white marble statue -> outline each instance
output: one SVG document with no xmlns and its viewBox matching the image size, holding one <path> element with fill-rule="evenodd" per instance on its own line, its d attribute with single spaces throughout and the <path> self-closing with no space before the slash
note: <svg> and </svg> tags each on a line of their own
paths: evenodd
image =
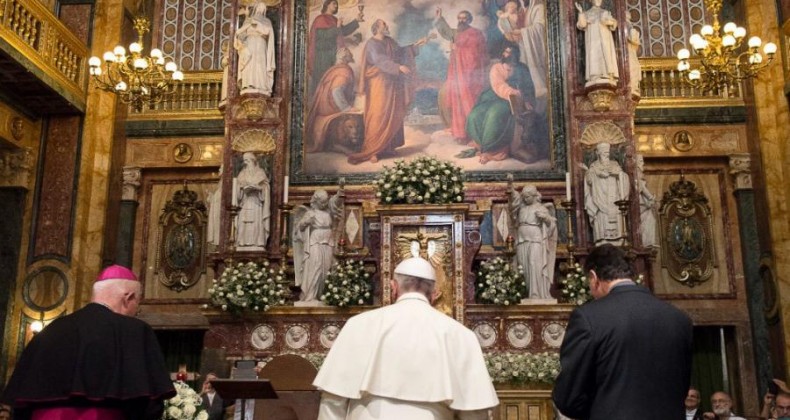
<svg viewBox="0 0 790 420">
<path fill-rule="evenodd" d="M 237 220 L 237 245 L 240 250 L 264 250 L 269 236 L 270 228 L 271 208 L 270 182 L 266 171 L 260 165 L 255 154 L 251 152 L 243 153 L 244 166 L 235 179 L 235 188 L 236 204 L 240 209 Z"/>
<path fill-rule="evenodd" d="M 630 80 L 631 91 L 632 95 L 637 97 L 641 96 L 640 85 L 641 79 L 642 81 L 641 67 L 638 56 L 638 50 L 641 45 L 640 34 L 638 29 L 631 23 L 630 26 L 627 38 L 628 45 Z"/>
<path fill-rule="evenodd" d="M 221 209 L 222 193 L 222 179 L 221 177 L 214 191 L 207 194 L 206 201 L 208 209 L 208 214 L 206 240 L 208 244 L 219 246 L 220 242 Z M 223 170 L 223 166 L 220 166 L 219 171 L 220 177 L 222 176 Z"/>
<path fill-rule="evenodd" d="M 229 58 L 228 45 L 224 43 L 221 49 L 222 53 L 221 66 L 223 71 L 220 98 L 218 105 L 219 109 L 223 107 L 227 104 L 229 83 Z"/>
<path fill-rule="evenodd" d="M 657 223 L 656 212 L 658 205 L 656 198 L 649 190 L 644 175 L 644 158 L 641 154 L 637 154 L 636 159 L 636 186 L 639 194 L 640 206 L 640 220 L 642 243 L 643 247 L 657 247 Z"/>
<path fill-rule="evenodd" d="M 584 207 L 592 227 L 594 241 L 596 245 L 607 242 L 617 245 L 621 244 L 624 234 L 624 230 L 619 209 L 615 202 L 629 197 L 629 177 L 616 160 L 610 160 L 610 143 L 600 143 L 596 145 L 595 151 L 597 158 L 588 168 L 582 164 L 582 168 L 586 171 L 584 181 Z"/>
<path fill-rule="evenodd" d="M 335 234 L 338 224 L 342 219 L 345 194 L 343 188 L 342 180 L 338 192 L 330 198 L 325 190 L 316 190 L 311 199 L 310 207 L 300 206 L 296 209 L 294 220 L 293 240 L 295 275 L 295 282 L 301 289 L 299 301 L 295 302 L 295 306 L 321 306 L 320 296 L 323 292 L 326 277 L 334 261 L 334 249 L 337 239 Z"/>
<path fill-rule="evenodd" d="M 617 61 L 617 55 L 614 41 L 613 32 L 617 27 L 617 22 L 608 10 L 600 8 L 602 0 L 591 0 L 592 5 L 588 10 L 584 11 L 579 3 L 575 3 L 579 15 L 577 21 L 577 28 L 585 32 L 585 87 L 602 84 L 616 86 L 619 75 Z"/>
<path fill-rule="evenodd" d="M 267 5 L 260 0 L 248 7 L 249 12 L 241 27 L 237 30 L 234 46 L 239 51 L 238 74 L 238 86 L 242 94 L 249 93 L 260 93 L 270 97 L 274 81 L 274 74 L 276 67 L 274 49 L 274 30 L 271 22 L 266 16 Z"/>
<path fill-rule="evenodd" d="M 510 196 L 509 203 L 511 217 L 517 234 L 515 239 L 516 255 L 515 260 L 521 267 L 521 272 L 528 288 L 527 299 L 552 299 L 550 291 L 554 276 L 554 266 L 556 255 L 557 231 L 553 205 L 542 203 L 540 194 L 535 186 L 531 185 L 524 186 L 520 194 L 514 187 L 512 182 L 513 176 L 508 174 L 508 184 Z"/>
</svg>

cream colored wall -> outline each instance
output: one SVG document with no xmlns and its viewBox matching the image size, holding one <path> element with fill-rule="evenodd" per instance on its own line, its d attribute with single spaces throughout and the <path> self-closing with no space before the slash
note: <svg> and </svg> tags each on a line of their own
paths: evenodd
<svg viewBox="0 0 790 420">
<path fill-rule="evenodd" d="M 754 81 L 754 105 L 757 111 L 756 131 L 762 153 L 761 160 L 766 183 L 772 242 L 772 251 L 775 263 L 775 276 L 778 283 L 785 337 L 790 337 L 790 214 L 788 210 L 788 201 L 790 194 L 790 112 L 784 90 L 785 83 L 782 66 L 781 47 L 774 64 L 768 67 L 763 75 Z M 745 2 L 749 33 L 759 36 L 764 40 L 773 40 L 778 43 L 781 37 L 776 17 L 778 13 L 775 0 L 752 0 Z M 790 345 L 785 341 L 785 358 L 790 361 Z"/>
</svg>

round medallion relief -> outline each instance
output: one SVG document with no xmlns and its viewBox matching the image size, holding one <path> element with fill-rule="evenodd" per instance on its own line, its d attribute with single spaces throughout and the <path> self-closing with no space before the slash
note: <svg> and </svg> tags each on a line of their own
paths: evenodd
<svg viewBox="0 0 790 420">
<path fill-rule="evenodd" d="M 273 345 L 275 336 L 272 328 L 268 325 L 259 325 L 252 331 L 251 338 L 251 342 L 254 348 L 261 350 L 267 349 Z"/>
<path fill-rule="evenodd" d="M 496 342 L 497 336 L 496 329 L 489 323 L 484 322 L 476 325 L 473 329 L 480 343 L 481 347 L 486 348 L 492 346 Z"/>
<path fill-rule="evenodd" d="M 531 343 L 533 336 L 531 329 L 524 323 L 518 322 L 510 325 L 507 331 L 507 339 L 510 345 L 518 349 L 526 348 Z"/>
</svg>

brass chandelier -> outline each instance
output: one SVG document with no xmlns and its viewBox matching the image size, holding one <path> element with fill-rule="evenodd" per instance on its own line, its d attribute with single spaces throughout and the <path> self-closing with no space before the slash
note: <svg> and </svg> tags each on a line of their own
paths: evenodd
<svg viewBox="0 0 790 420">
<path fill-rule="evenodd" d="M 147 57 L 142 54 L 143 48 L 143 36 L 149 31 L 150 21 L 146 16 L 138 16 L 133 19 L 133 24 L 139 40 L 130 44 L 128 49 L 129 55 L 124 47 L 119 45 L 103 54 L 104 65 L 102 68 L 102 60 L 95 56 L 91 57 L 88 62 L 90 74 L 99 89 L 117 94 L 122 102 L 130 104 L 138 112 L 142 111 L 143 105 L 148 104 L 150 110 L 167 96 L 173 94 L 178 83 L 184 79 L 184 75 L 178 68 L 175 62 L 166 60 L 161 50 L 154 48 Z"/>
<path fill-rule="evenodd" d="M 706 0 L 707 8 L 713 17 L 713 25 L 704 25 L 701 29 L 699 34 L 695 34 L 690 37 L 689 42 L 695 55 L 699 57 L 699 67 L 692 69 L 689 60 L 692 53 L 687 49 L 682 49 L 677 53 L 678 63 L 677 68 L 680 72 L 681 79 L 693 87 L 700 89 L 705 93 L 712 91 L 724 92 L 734 90 L 738 82 L 742 80 L 755 77 L 757 73 L 773 61 L 778 46 L 770 41 L 763 46 L 763 52 L 767 59 L 759 51 L 763 41 L 758 37 L 754 36 L 748 39 L 746 48 L 741 49 L 742 42 L 746 36 L 746 29 L 728 21 L 724 26 L 722 35 L 718 17 L 722 4 L 722 0 Z"/>
</svg>

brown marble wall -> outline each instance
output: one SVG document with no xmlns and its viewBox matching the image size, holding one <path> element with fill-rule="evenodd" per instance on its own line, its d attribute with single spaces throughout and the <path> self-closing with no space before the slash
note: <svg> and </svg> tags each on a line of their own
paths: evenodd
<svg viewBox="0 0 790 420">
<path fill-rule="evenodd" d="M 51 118 L 46 129 L 38 195 L 33 242 L 33 252 L 28 258 L 32 261 L 45 257 L 57 258 L 66 261 L 70 259 L 73 207 L 76 192 L 75 187 L 75 178 L 79 175 L 78 164 L 78 154 L 80 146 L 80 131 L 82 118 L 77 116 Z"/>
<path fill-rule="evenodd" d="M 92 4 L 60 4 L 59 19 L 69 30 L 77 36 L 77 38 L 86 44 L 90 44 L 89 33 L 93 7 Z"/>
</svg>

